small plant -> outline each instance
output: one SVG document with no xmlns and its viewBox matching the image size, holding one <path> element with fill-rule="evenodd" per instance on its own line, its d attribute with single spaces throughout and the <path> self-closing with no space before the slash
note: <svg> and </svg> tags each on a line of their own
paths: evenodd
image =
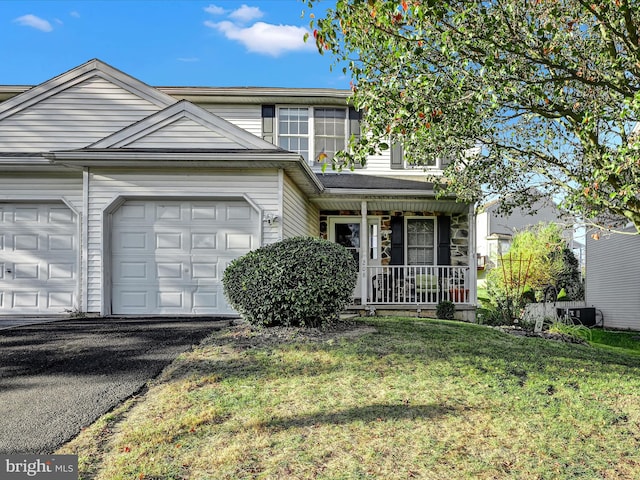
<svg viewBox="0 0 640 480">
<path fill-rule="evenodd" d="M 296 237 L 272 244 L 253 251 L 231 262 L 224 273 L 223 280 L 224 291 L 231 305 L 251 324 L 262 326 L 292 326 L 321 327 L 335 320 L 351 299 L 357 279 L 357 266 L 353 257 L 345 247 L 329 241 L 310 237 Z"/>
<path fill-rule="evenodd" d="M 579 340 L 590 341 L 592 340 L 592 335 L 591 330 L 586 327 L 582 325 L 578 325 L 568 324 L 559 320 L 555 320 L 549 327 L 548 332 L 562 334 Z"/>
<path fill-rule="evenodd" d="M 455 305 L 452 301 L 445 300 L 438 303 L 436 307 L 436 315 L 438 319 L 442 319 L 453 320 L 455 317 Z"/>
</svg>

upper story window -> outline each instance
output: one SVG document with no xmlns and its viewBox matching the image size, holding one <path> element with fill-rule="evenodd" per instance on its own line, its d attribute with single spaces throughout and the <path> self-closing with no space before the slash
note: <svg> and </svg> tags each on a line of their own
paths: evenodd
<svg viewBox="0 0 640 480">
<path fill-rule="evenodd" d="M 423 161 L 421 164 L 417 165 L 409 160 L 405 154 L 404 150 L 400 144 L 397 143 L 392 145 L 391 152 L 390 150 L 391 169 L 442 169 L 449 163 L 441 160 Z"/>
<path fill-rule="evenodd" d="M 320 165 L 331 160 L 337 151 L 345 149 L 349 135 L 349 116 L 347 108 L 331 107 L 278 107 L 277 112 L 277 145 L 285 149 L 301 154 L 310 165 Z"/>
<path fill-rule="evenodd" d="M 346 109 L 334 108 L 315 108 L 314 113 L 314 161 L 321 162 L 325 159 L 331 159 L 337 151 L 344 150 L 346 145 L 346 134 L 347 130 L 346 123 Z"/>
</svg>

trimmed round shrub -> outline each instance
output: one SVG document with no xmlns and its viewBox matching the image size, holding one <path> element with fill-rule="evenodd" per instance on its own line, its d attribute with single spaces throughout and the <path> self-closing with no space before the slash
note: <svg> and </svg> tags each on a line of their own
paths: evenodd
<svg viewBox="0 0 640 480">
<path fill-rule="evenodd" d="M 230 304 L 251 324 L 266 326 L 294 326 L 319 327 L 335 321 L 351 299 L 357 281 L 358 267 L 353 257 L 345 247 L 322 239 L 310 237 L 296 237 L 259 248 L 231 262 L 224 272 L 223 281 L 224 292 Z"/>
</svg>

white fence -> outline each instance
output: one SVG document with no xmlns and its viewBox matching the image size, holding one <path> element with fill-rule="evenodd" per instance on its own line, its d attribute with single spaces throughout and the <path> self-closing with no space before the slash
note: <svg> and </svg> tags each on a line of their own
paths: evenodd
<svg viewBox="0 0 640 480">
<path fill-rule="evenodd" d="M 555 319 L 559 317 L 558 313 L 558 309 L 584 308 L 586 304 L 584 300 L 579 301 L 565 301 L 542 303 L 531 303 L 526 305 L 523 315 L 523 321 L 529 323 L 535 324 L 535 331 L 541 331 L 543 322 L 546 319 Z"/>
<path fill-rule="evenodd" d="M 552 302 L 544 303 L 531 303 L 526 305 L 523 317 L 524 321 L 534 321 L 540 318 L 557 318 L 557 309 L 578 308 L 586 307 L 585 300 L 580 301 L 561 301 L 553 303 Z"/>
</svg>

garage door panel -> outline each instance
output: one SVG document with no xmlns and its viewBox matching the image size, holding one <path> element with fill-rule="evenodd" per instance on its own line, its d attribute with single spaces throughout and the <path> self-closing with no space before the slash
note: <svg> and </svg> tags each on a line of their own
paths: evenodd
<svg viewBox="0 0 640 480">
<path fill-rule="evenodd" d="M 0 305 L 0 314 L 37 314 L 62 313 L 74 307 L 77 287 L 77 218 L 73 211 L 61 203 L 25 204 L 2 204 L 0 211 L 0 290 L 2 294 Z"/>
<path fill-rule="evenodd" d="M 40 305 L 39 299 L 40 295 L 40 292 L 36 290 L 32 290 L 30 291 L 23 291 L 13 292 L 13 307 L 18 308 L 38 308 Z"/>
<path fill-rule="evenodd" d="M 226 250 L 239 251 L 250 251 L 253 247 L 253 242 L 254 236 L 244 233 L 227 233 L 225 238 L 226 240 L 225 244 Z"/>
<path fill-rule="evenodd" d="M 71 263 L 50 263 L 48 266 L 48 280 L 54 280 L 58 279 L 65 280 L 70 280 L 74 278 L 74 271 L 75 265 Z"/>
<path fill-rule="evenodd" d="M 74 251 L 74 236 L 70 234 L 51 234 L 47 236 L 49 248 L 50 250 L 61 251 Z"/>
<path fill-rule="evenodd" d="M 191 271 L 192 279 L 197 280 L 216 280 L 219 278 L 218 271 L 218 262 L 193 262 Z"/>
<path fill-rule="evenodd" d="M 218 211 L 218 206 L 213 202 L 203 202 L 202 204 L 196 205 L 191 204 L 189 209 L 191 220 L 196 221 L 200 220 L 209 221 L 213 221 L 219 218 Z"/>
<path fill-rule="evenodd" d="M 134 260 L 130 261 L 116 262 L 114 273 L 120 282 L 137 282 L 150 279 L 149 272 L 152 271 L 149 267 L 151 262 L 139 261 Z"/>
<path fill-rule="evenodd" d="M 40 243 L 38 234 L 19 234 L 13 236 L 13 246 L 15 251 L 35 251 L 39 250 Z"/>
<path fill-rule="evenodd" d="M 186 268 L 183 262 L 157 262 L 156 265 L 156 278 L 161 279 L 183 279 L 183 273 Z"/>
<path fill-rule="evenodd" d="M 115 239 L 114 248 L 118 251 L 134 250 L 138 252 L 145 252 L 153 242 L 148 241 L 151 234 L 137 231 L 119 231 Z"/>
<path fill-rule="evenodd" d="M 48 308 L 53 309 L 62 309 L 64 310 L 73 308 L 73 292 L 49 292 L 47 296 L 48 304 Z"/>
<path fill-rule="evenodd" d="M 218 201 L 184 200 L 176 201 L 146 200 L 125 202 L 123 212 L 117 211 L 113 213 L 113 250 L 112 309 L 114 314 L 174 314 L 179 315 L 233 313 L 224 297 L 221 281 L 223 272 L 230 261 L 254 248 L 258 243 L 258 213 L 244 201 Z"/>
<path fill-rule="evenodd" d="M 225 216 L 226 220 L 230 221 L 237 220 L 250 220 L 254 211 L 252 208 L 247 205 L 232 205 L 225 208 Z"/>
<path fill-rule="evenodd" d="M 190 241 L 191 239 L 191 250 L 194 251 L 203 252 L 208 250 L 213 251 L 217 250 L 218 246 L 217 236 L 218 237 L 217 232 L 193 232 L 192 230 Z"/>
<path fill-rule="evenodd" d="M 19 280 L 40 280 L 40 269 L 38 264 L 26 264 L 28 263 L 20 264 L 16 263 L 14 266 L 14 279 Z"/>
<path fill-rule="evenodd" d="M 184 293 L 181 289 L 180 291 L 162 291 L 157 293 L 157 304 L 159 308 L 164 309 L 177 309 L 182 310 L 185 308 L 184 299 Z"/>
<path fill-rule="evenodd" d="M 183 252 L 186 246 L 183 238 L 184 234 L 181 232 L 171 232 L 166 231 L 162 232 L 155 232 L 155 248 L 159 250 L 171 250 L 179 252 Z"/>
</svg>

